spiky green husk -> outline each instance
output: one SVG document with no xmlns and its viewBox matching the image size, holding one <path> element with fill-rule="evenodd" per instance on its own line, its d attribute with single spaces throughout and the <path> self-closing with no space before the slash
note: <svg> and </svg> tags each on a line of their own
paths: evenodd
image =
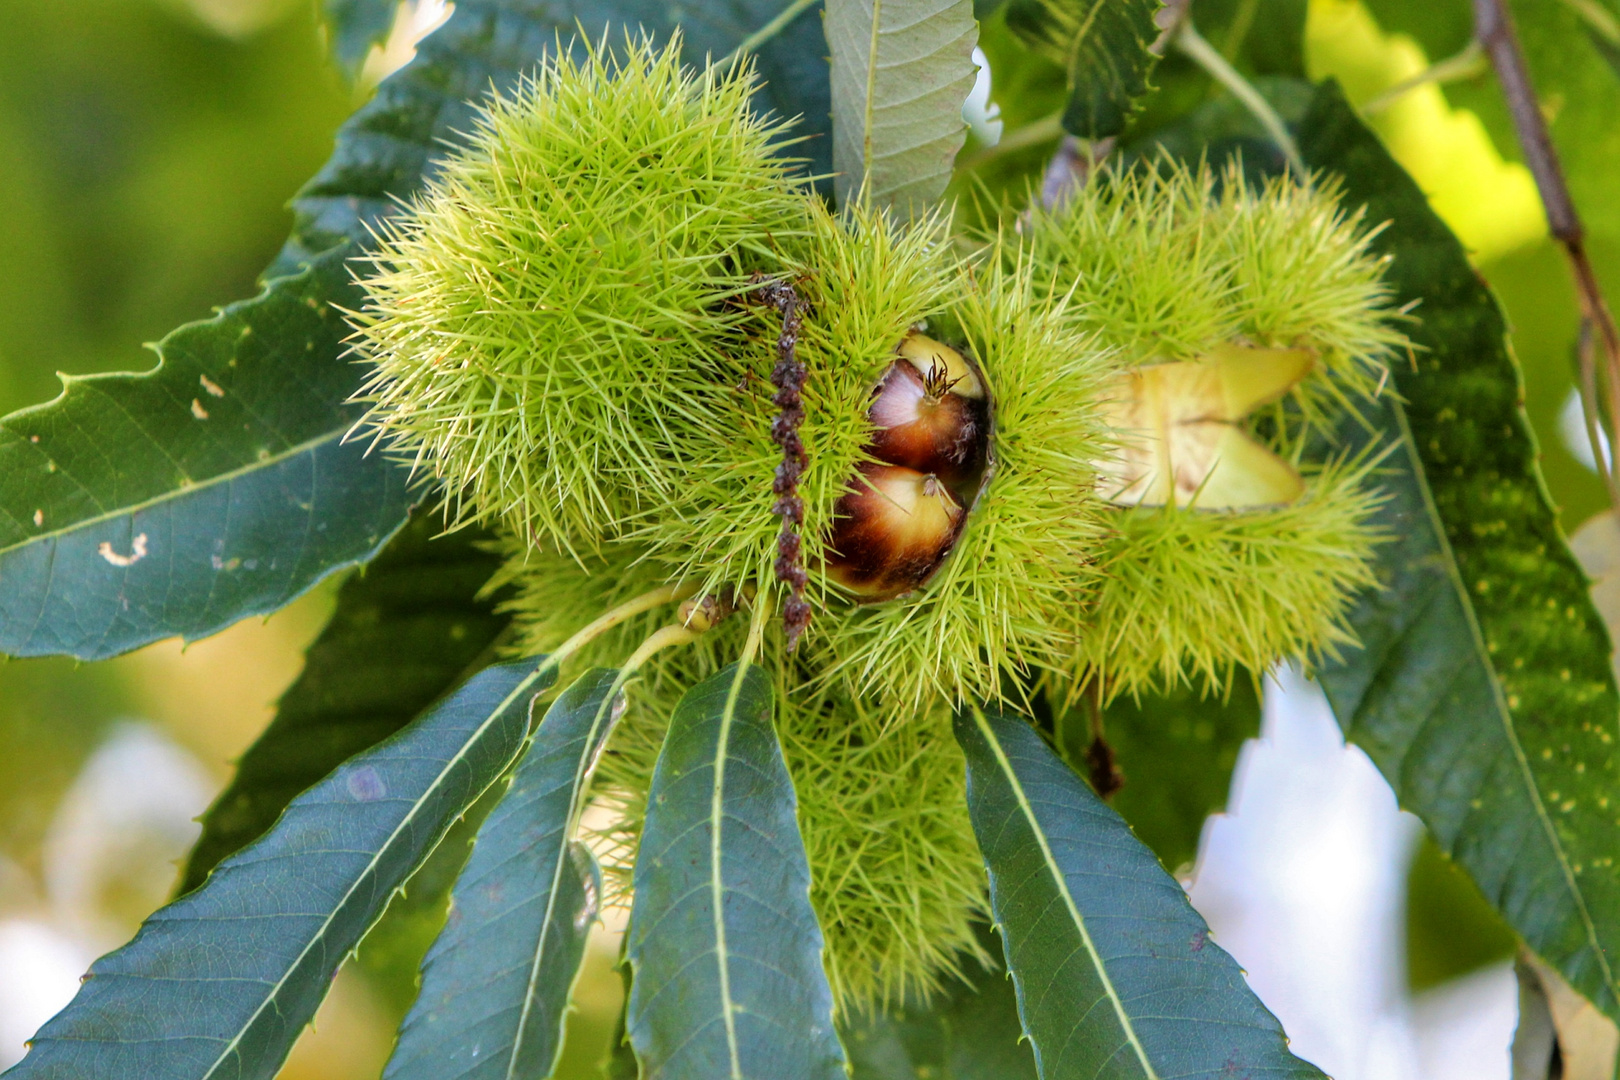
<svg viewBox="0 0 1620 1080">
<path fill-rule="evenodd" d="M 513 97 L 494 103 L 471 146 L 385 239 L 360 326 L 360 351 L 375 360 L 371 420 L 394 446 L 443 478 L 462 516 L 501 523 L 521 653 L 547 652 L 611 606 L 675 581 L 700 592 L 749 585 L 767 602 L 780 529 L 771 482 L 783 452 L 771 433 L 778 316 L 747 298 L 759 272 L 792 282 L 804 303 L 804 545 L 816 618 L 796 657 L 773 627 L 760 658 L 775 674 L 779 737 L 796 787 L 830 973 L 840 1008 L 878 1007 L 933 988 L 974 939 L 985 883 L 963 798 L 963 766 L 948 723 L 956 700 L 1016 693 L 1044 676 L 1062 690 L 1100 675 L 1111 693 L 1228 675 L 1234 663 L 1260 668 L 1342 643 L 1344 598 L 1367 581 L 1371 496 L 1364 463 L 1322 469 L 1299 504 L 1245 514 L 1120 510 L 1099 504 L 1093 482 L 1110 435 L 1099 427 L 1099 392 L 1119 365 L 1188 358 L 1221 341 L 1310 346 L 1321 356 L 1320 375 L 1265 422 L 1278 450 L 1302 445 L 1313 420 L 1374 387 L 1382 356 L 1399 341 L 1382 319 L 1378 265 L 1328 197 L 1280 185 L 1257 192 L 1201 173 L 1116 177 L 1054 216 L 1034 215 L 1023 251 L 1000 243 L 975 266 L 961 261 L 942 216 L 904 225 L 859 208 L 835 216 L 794 185 L 767 145 L 780 133 L 747 112 L 748 80 L 681 73 L 674 53 L 636 43 L 625 61 L 555 59 Z M 836 501 L 866 455 L 869 394 L 905 332 L 918 323 L 978 360 L 995 401 L 994 472 L 946 566 L 915 597 L 854 606 L 818 572 Z M 739 655 L 746 620 L 734 617 L 688 648 L 660 654 L 642 668 L 598 773 L 596 793 L 622 804 L 602 842 L 611 884 L 623 900 L 666 721 L 684 690 Z M 569 662 L 615 667 L 673 614 L 672 605 L 633 618 L 592 642 Z"/>
<path fill-rule="evenodd" d="M 972 924 L 984 915 L 984 875 L 965 805 L 964 765 L 951 732 L 950 707 L 938 697 L 924 709 L 889 710 L 851 696 L 839 682 L 815 686 L 812 664 L 787 658 L 780 648 L 767 649 L 765 660 L 774 672 L 778 733 L 799 800 L 800 825 L 812 874 L 812 901 L 826 941 L 826 965 L 840 1010 L 880 1007 L 935 990 L 965 950 L 977 949 Z M 736 657 L 747 620 L 740 614 L 707 634 L 692 648 L 655 656 L 629 688 L 629 705 L 599 766 L 594 790 L 616 810 L 610 823 L 593 840 L 603 858 L 609 902 L 625 903 L 645 812 L 645 799 L 669 718 L 683 691 Z M 518 591 L 511 602 L 521 633 L 515 650 L 525 654 L 548 652 L 595 615 L 657 582 L 646 561 L 636 564 L 633 548 L 620 544 L 614 558 L 584 565 L 565 555 L 534 553 L 519 541 L 508 541 L 508 580 Z M 570 669 L 617 664 L 652 630 L 672 617 L 668 607 L 630 621 L 594 642 L 570 663 Z"/>
<path fill-rule="evenodd" d="M 1307 347 L 1317 352 L 1317 368 L 1290 396 L 1303 417 L 1319 424 L 1374 393 L 1383 380 L 1385 362 L 1406 342 L 1389 318 L 1390 286 L 1382 280 L 1383 259 L 1372 254 L 1361 214 L 1344 212 L 1330 181 L 1303 187 L 1288 178 L 1273 179 L 1256 190 L 1235 165 L 1220 173 L 1165 162 L 1161 169 L 1106 173 L 1057 211 L 1034 210 L 1023 232 L 1055 291 L 1073 290 L 1069 317 L 1119 350 L 1130 365 L 1193 359 L 1217 344 L 1236 341 L 1267 347 Z"/>
<path fill-rule="evenodd" d="M 758 119 L 748 106 L 756 82 L 749 70 L 684 72 L 677 41 L 662 49 L 631 39 L 621 61 L 599 47 L 578 61 L 557 49 L 510 95 L 495 95 L 483 109 L 467 147 L 451 155 L 407 214 L 386 222 L 366 285 L 368 304 L 355 318 L 358 352 L 376 364 L 363 396 L 373 405 L 367 420 L 392 448 L 442 481 L 461 519 L 500 520 L 520 535 L 567 547 L 613 535 L 648 501 L 673 490 L 671 468 L 684 454 L 684 430 L 709 418 L 708 394 L 746 311 L 724 300 L 749 287 L 755 271 L 779 271 L 781 251 L 804 232 L 807 202 L 790 175 L 792 165 L 770 151 L 784 128 Z"/>
<path fill-rule="evenodd" d="M 1388 308 L 1390 292 L 1359 216 L 1342 211 L 1332 184 L 1302 186 L 1282 178 L 1255 189 L 1235 166 L 1220 174 L 1165 162 L 1160 169 L 1106 174 L 1057 211 L 1034 211 L 1023 232 L 1053 296 L 1068 292 L 1066 318 L 1116 349 L 1127 366 L 1196 359 L 1223 343 L 1311 349 L 1316 367 L 1283 401 L 1266 407 L 1249 425 L 1281 456 L 1299 463 L 1301 448 L 1327 440 L 1342 417 L 1380 389 L 1388 360 L 1405 345 Z M 1283 660 L 1309 661 L 1351 641 L 1344 619 L 1350 596 L 1373 581 L 1369 565 L 1376 536 L 1369 523 L 1378 500 L 1366 465 L 1339 464 L 1320 469 L 1302 499 L 1289 506 L 1225 512 L 1170 508 L 1113 510 L 1114 533 L 1100 556 L 1100 588 L 1086 618 L 1070 686 L 1096 678 L 1106 695 L 1149 692 L 1183 683 L 1223 686 L 1238 666 L 1261 672 Z"/>
<path fill-rule="evenodd" d="M 1101 585 L 1090 613 L 1075 671 L 1096 678 L 1105 700 L 1121 694 L 1137 696 L 1185 684 L 1205 688 L 1224 686 L 1238 667 L 1261 673 L 1283 659 L 1308 661 L 1354 642 L 1344 622 L 1349 604 L 1359 590 L 1376 585 L 1370 554 L 1381 536 L 1370 520 L 1382 497 L 1369 481 L 1372 462 L 1330 464 L 1309 480 L 1306 495 L 1292 505 L 1240 513 L 1207 512 L 1173 507 L 1114 510 L 1115 532 L 1101 554 Z"/>
<path fill-rule="evenodd" d="M 1096 494 L 1096 464 L 1108 451 L 1111 435 L 1102 427 L 1096 405 L 1106 380 L 1117 370 L 1115 359 L 1069 319 L 1061 299 L 1048 306 L 1038 296 L 1032 261 L 988 259 L 964 283 L 961 298 L 936 332 L 960 344 L 979 361 L 994 402 L 993 471 L 950 558 L 920 594 L 900 601 L 828 611 L 812 644 L 814 661 L 826 677 L 842 677 L 855 692 L 903 709 L 925 709 L 934 700 L 996 699 L 1040 668 L 1061 665 L 1078 645 L 1082 600 L 1097 582 L 1094 558 L 1104 532 L 1106 508 Z"/>
<path fill-rule="evenodd" d="M 902 337 L 914 325 L 939 315 L 957 301 L 962 289 L 961 264 L 949 240 L 949 219 L 933 215 L 907 227 L 880 213 L 858 208 L 839 216 L 812 201 L 803 257 L 792 266 L 792 281 L 806 310 L 797 356 L 808 372 L 803 392 L 805 419 L 799 431 L 808 459 L 798 490 L 805 503 L 804 564 L 814 569 L 820 565 L 835 503 L 863 459 L 871 430 L 865 414 L 873 384 L 891 360 Z M 711 399 L 711 412 L 682 431 L 685 455 L 676 491 L 630 531 L 680 576 L 711 588 L 722 582 L 772 581 L 779 520 L 773 513 L 772 479 L 783 452 L 770 433 L 778 409 L 772 402 L 771 370 L 776 362 L 776 322 L 769 317 L 755 322 L 751 340 L 738 346 L 722 392 Z M 825 599 L 828 586 L 815 574 L 818 599 Z"/>
</svg>

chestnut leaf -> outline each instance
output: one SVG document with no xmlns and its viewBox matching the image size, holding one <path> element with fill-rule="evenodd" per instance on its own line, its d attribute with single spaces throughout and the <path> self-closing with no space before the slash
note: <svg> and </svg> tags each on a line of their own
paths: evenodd
<svg viewBox="0 0 1620 1080">
<path fill-rule="evenodd" d="M 275 718 L 237 762 L 235 777 L 202 817 L 203 830 L 188 859 L 179 892 L 197 888 L 216 864 L 268 831 L 291 800 L 353 755 L 393 735 L 487 660 L 487 649 L 511 620 L 495 611 L 499 598 L 478 595 L 500 564 L 498 558 L 483 547 L 490 535 L 474 528 L 439 537 L 443 519 L 432 510 L 420 509 L 374 561 L 343 584 L 328 624 L 306 654 L 303 671 L 278 702 Z"/>
<path fill-rule="evenodd" d="M 845 204 L 862 193 L 874 206 L 892 208 L 904 215 L 922 213 L 943 194 L 967 131 L 960 112 L 977 75 L 971 56 L 978 34 L 971 0 L 827 0 L 825 31 L 831 58 L 833 153 L 838 201 Z"/>
<path fill-rule="evenodd" d="M 646 820 L 634 869 L 634 896 L 627 948 L 633 976 L 626 1018 L 627 1033 L 644 1076 L 672 1080 L 746 1076 L 755 1080 L 844 1080 L 845 1058 L 833 1025 L 831 991 L 822 963 L 823 938 L 809 901 L 810 873 L 796 817 L 796 797 L 772 723 L 773 699 L 769 677 L 759 666 L 733 664 L 688 690 L 674 711 L 650 787 Z"/>
<path fill-rule="evenodd" d="M 202 887 L 154 913 L 130 943 L 97 961 L 73 1001 L 39 1031 L 25 1060 L 5 1075 L 12 1080 L 63 1077 L 161 1076 L 168 1080 L 270 1080 L 319 1005 L 339 966 L 381 914 L 392 895 L 426 858 L 448 829 L 507 768 L 524 744 L 531 702 L 555 677 L 555 668 L 541 659 L 489 667 L 397 736 L 354 758 L 293 802 L 269 834 L 216 868 Z"/>
<path fill-rule="evenodd" d="M 563 1023 L 601 897 L 600 871 L 590 851 L 572 835 L 594 765 L 623 700 L 610 700 L 617 672 L 598 668 L 582 676 L 552 704 L 499 801 L 479 830 L 473 851 L 453 890 L 449 922 L 424 959 L 419 996 L 403 1023 L 384 1080 L 434 1080 L 451 1075 L 468 1080 L 550 1075 L 562 1046 Z"/>
<path fill-rule="evenodd" d="M 1588 592 L 1589 581 L 1564 540 L 1541 476 L 1502 310 L 1456 238 L 1434 213 L 1421 191 L 1330 82 L 1320 90 L 1300 127 L 1301 152 L 1311 167 L 1340 175 L 1347 207 L 1365 207 L 1367 222 L 1384 224 L 1373 245 L 1391 258 L 1388 274 L 1400 303 L 1415 306 L 1414 357 L 1391 366 L 1391 380 L 1405 406 L 1387 400 L 1367 418 L 1399 444 L 1379 482 L 1389 497 L 1378 517 L 1390 540 L 1377 549 L 1381 588 L 1361 597 L 1350 622 L 1362 648 L 1321 666 L 1320 678 L 1342 727 L 1384 773 L 1404 807 L 1421 817 L 1438 846 L 1465 869 L 1523 940 L 1610 1018 L 1620 1019 L 1620 866 L 1620 806 L 1614 794 L 1620 782 L 1620 698 L 1610 664 L 1611 641 Z M 1353 422 L 1343 437 L 1351 452 L 1369 435 Z"/>
<path fill-rule="evenodd" d="M 991 906 L 1017 991 L 1020 1017 L 1043 1080 L 1092 1080 L 1096 1077 L 1201 1078 L 1252 1075 L 1324 1080 L 1319 1069 L 1289 1054 L 1282 1027 L 1249 989 L 1236 962 L 1210 939 L 1209 930 L 1180 887 L 1124 823 L 1022 718 L 994 710 L 969 707 L 957 712 L 955 733 L 967 756 L 969 810 L 990 877 Z"/>
</svg>

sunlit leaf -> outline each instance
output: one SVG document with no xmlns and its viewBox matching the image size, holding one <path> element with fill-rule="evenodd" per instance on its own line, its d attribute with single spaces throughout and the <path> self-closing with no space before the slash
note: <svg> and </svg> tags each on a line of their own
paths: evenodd
<svg viewBox="0 0 1620 1080">
<path fill-rule="evenodd" d="M 1023 720 L 994 711 L 966 709 L 956 717 L 956 734 L 968 758 L 968 806 L 990 877 L 991 906 L 1016 986 L 1022 1025 L 1032 1044 L 1042 1080 L 1094 1080 L 1096 1076 L 1206 1078 L 1251 1075 L 1322 1079 L 1320 1071 L 1289 1054 L 1281 1026 L 1249 990 L 1235 961 L 1210 939 L 1208 928 L 1155 856 Z"/>
<path fill-rule="evenodd" d="M 1369 417 L 1400 444 L 1379 481 L 1390 497 L 1380 512 L 1389 540 L 1377 550 L 1383 590 L 1362 598 L 1350 621 L 1363 647 L 1323 666 L 1320 676 L 1342 726 L 1382 770 L 1397 794 L 1531 947 L 1612 1018 L 1620 1013 L 1614 956 L 1620 955 L 1620 808 L 1615 738 L 1620 705 L 1610 664 L 1610 642 L 1538 474 L 1536 445 L 1521 406 L 1519 375 L 1507 345 L 1504 316 L 1458 242 L 1430 209 L 1423 194 L 1329 83 L 1320 93 L 1301 129 L 1301 151 L 1309 165 L 1342 175 L 1347 206 L 1365 206 L 1369 223 L 1388 222 L 1373 244 L 1393 257 L 1387 274 L 1400 303 L 1416 303 L 1421 319 L 1408 332 L 1422 351 L 1390 368 L 1405 408 L 1388 403 Z M 1368 437 L 1351 425 L 1349 444 Z"/>
<path fill-rule="evenodd" d="M 646 1077 L 677 1080 L 731 1077 L 842 1080 L 845 1058 L 833 1027 L 831 991 L 822 964 L 823 939 L 809 901 L 810 874 L 796 819 L 796 800 L 773 726 L 770 680 L 759 666 L 730 666 L 689 690 L 675 709 L 649 792 L 647 816 L 634 871 L 634 897 L 627 952 L 633 973 L 627 1017 L 628 1035 Z"/>
<path fill-rule="evenodd" d="M 39 1031 L 26 1058 L 5 1076 L 16 1080 L 50 1077 L 161 1077 L 165 1080 L 273 1078 L 292 1044 L 316 1011 L 337 968 L 447 829 L 508 766 L 525 740 L 531 700 L 555 675 L 546 662 L 529 660 L 488 668 L 397 736 L 357 757 L 292 803 L 269 835 L 221 864 L 200 888 L 153 914 L 129 944 L 97 961 L 73 1002 Z"/>
</svg>

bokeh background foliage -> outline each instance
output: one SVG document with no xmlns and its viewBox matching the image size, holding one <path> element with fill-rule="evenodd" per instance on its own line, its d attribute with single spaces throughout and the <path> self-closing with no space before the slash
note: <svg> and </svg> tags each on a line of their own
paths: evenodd
<svg viewBox="0 0 1620 1080">
<path fill-rule="evenodd" d="M 466 126 L 454 102 L 510 75 L 557 33 L 633 12 L 653 29 L 669 28 L 661 5 L 561 5 L 466 0 L 453 34 L 429 40 L 419 64 L 372 96 L 381 61 L 372 51 L 397 23 L 391 3 L 326 0 L 326 28 L 302 0 L 12 0 L 0 38 L 0 256 L 0 412 L 48 400 L 58 389 L 53 374 L 145 369 L 138 344 L 256 291 L 260 273 L 362 235 L 356 216 L 411 190 L 434 141 Z M 0 906 L 36 906 L 50 815 L 85 759 L 120 715 L 150 716 L 201 759 L 215 785 L 269 720 L 268 703 L 298 674 L 301 652 L 326 623 L 337 589 L 330 581 L 267 623 L 247 622 L 184 653 L 171 641 L 84 668 L 64 659 L 12 662 L 0 672 Z M 1548 241 L 1495 84 L 1481 67 L 1466 78 L 1416 89 L 1369 115 L 1372 127 L 1464 245 L 1506 312 L 1546 483 L 1568 531 L 1604 506 L 1603 486 L 1558 433 L 1571 386 L 1576 306 L 1559 253 Z M 479 659 L 501 622 L 470 595 L 480 556 L 464 538 L 428 557 L 424 522 L 404 531 L 373 573 L 343 585 L 341 607 L 276 723 L 292 756 L 287 795 L 381 733 L 395 729 Z M 1337 77 L 1351 102 L 1365 105 L 1430 63 L 1464 50 L 1472 27 L 1466 4 L 1279 0 L 1195 0 L 1199 30 L 1294 121 L 1313 93 L 1304 80 Z M 1257 730 L 1258 702 L 1240 685 L 1226 701 L 1167 699 L 1115 705 L 1105 721 L 1130 784 L 1115 804 L 1171 869 L 1191 862 L 1205 815 L 1223 806 L 1239 745 Z M 1543 104 L 1591 233 L 1589 248 L 1610 296 L 1620 284 L 1619 75 L 1602 34 L 1571 5 L 1523 0 L 1514 7 Z M 480 811 L 447 840 L 372 935 L 332 1004 L 352 1053 L 296 1052 L 286 1075 L 362 1075 L 379 1067 L 390 1028 L 412 996 L 417 962 L 443 916 L 443 901 Z M 1003 131 L 999 147 L 972 140 L 959 159 L 958 189 L 1021 185 L 1056 149 L 1060 120 L 1077 114 L 1063 69 L 1028 53 L 1017 33 L 1020 2 L 978 5 Z M 1510 951 L 1513 939 L 1470 881 L 1427 845 L 1414 861 L 1409 896 L 1408 968 L 1414 985 L 1431 985 Z M 1151 74 L 1159 89 L 1116 126 L 1125 152 L 1183 151 L 1206 139 L 1263 167 L 1276 150 L 1201 69 L 1173 51 Z M 321 697 L 321 658 L 376 657 L 365 632 L 402 615 L 423 618 L 422 653 L 439 664 L 414 687 L 377 671 L 374 698 L 342 704 Z M 826 100 L 782 92 L 813 83 L 822 47 L 813 7 L 763 63 L 774 106 L 825 132 Z M 615 1019 L 620 991 L 605 953 L 589 963 L 564 1067 L 586 1076 Z M 780 7 L 739 0 L 686 15 L 690 55 L 722 54 Z M 230 813 L 223 802 L 206 823 L 215 846 L 198 855 L 188 874 L 256 834 L 277 807 Z M 100 946 L 119 942 L 163 895 L 108 888 Z M 390 609 L 392 569 L 446 583 L 446 593 Z M 355 741 L 312 742 L 297 732 L 298 715 L 351 717 Z M 275 776 L 275 736 L 244 763 Z M 1051 721 L 1078 760 L 1086 726 Z M 826 137 L 808 143 L 821 172 L 831 160 Z M 356 106 L 334 158 L 330 139 Z M 286 197 L 316 178 L 289 214 Z M 906 1041 L 894 1025 L 870 1038 Z M 431 637 L 459 625 L 449 645 Z"/>
</svg>

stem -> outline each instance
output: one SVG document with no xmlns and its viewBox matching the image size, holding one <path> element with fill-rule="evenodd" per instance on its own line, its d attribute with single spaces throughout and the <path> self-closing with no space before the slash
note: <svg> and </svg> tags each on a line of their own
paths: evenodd
<svg viewBox="0 0 1620 1080">
<path fill-rule="evenodd" d="M 1228 62 L 1226 58 L 1196 31 L 1190 18 L 1181 23 L 1174 39 L 1175 46 L 1201 67 L 1236 98 L 1266 130 L 1285 157 L 1291 170 L 1302 184 L 1308 182 L 1308 173 L 1294 141 L 1280 117 L 1259 92 Z"/>
<path fill-rule="evenodd" d="M 1442 84 L 1472 78 L 1483 73 L 1489 67 L 1481 44 L 1476 38 L 1454 55 L 1433 64 L 1424 70 L 1395 84 L 1362 105 L 1360 111 L 1369 116 L 1383 111 L 1411 91 L 1428 84 Z"/>
<path fill-rule="evenodd" d="M 779 13 L 758 30 L 747 37 L 720 61 L 720 66 L 725 66 L 772 39 L 801 14 L 815 4 L 819 0 L 794 0 Z"/>
<path fill-rule="evenodd" d="M 700 635 L 677 625 L 668 625 L 654 632 L 640 645 L 620 669 L 600 707 L 593 726 L 593 736 L 605 719 L 609 730 L 601 736 L 597 752 L 583 768 L 582 774 L 576 778 L 576 791 L 570 812 L 566 835 L 572 837 L 576 834 L 580 820 L 588 803 L 588 785 L 583 781 L 595 772 L 596 763 L 607 744 L 608 737 L 623 711 L 620 697 L 627 682 L 648 659 L 663 648 L 690 643 Z"/>
<path fill-rule="evenodd" d="M 771 594 L 762 590 L 757 595 L 744 648 L 739 658 L 739 665 L 745 666 L 751 663 L 759 651 L 765 626 L 772 615 L 774 604 Z"/>
<path fill-rule="evenodd" d="M 1475 33 L 1497 73 L 1527 165 L 1534 177 L 1546 213 L 1550 235 L 1563 246 L 1571 266 L 1583 322 L 1595 327 L 1603 347 L 1609 412 L 1611 454 L 1620 439 L 1620 339 L 1620 332 L 1606 303 L 1584 249 L 1584 229 L 1575 208 L 1534 91 L 1512 21 L 1501 0 L 1474 0 Z M 1601 455 L 1601 448 L 1594 443 L 1594 456 Z"/>
<path fill-rule="evenodd" d="M 558 667 L 575 652 L 608 630 L 638 615 L 662 605 L 686 599 L 696 592 L 695 587 L 688 585 L 667 585 L 650 590 L 608 611 L 571 637 L 551 653 L 543 667 Z"/>
<path fill-rule="evenodd" d="M 1061 109 L 1056 112 L 1004 134 L 996 144 L 980 150 L 958 162 L 957 169 L 969 171 L 1001 156 L 1057 139 L 1064 135 L 1061 123 L 1063 113 Z"/>
</svg>

